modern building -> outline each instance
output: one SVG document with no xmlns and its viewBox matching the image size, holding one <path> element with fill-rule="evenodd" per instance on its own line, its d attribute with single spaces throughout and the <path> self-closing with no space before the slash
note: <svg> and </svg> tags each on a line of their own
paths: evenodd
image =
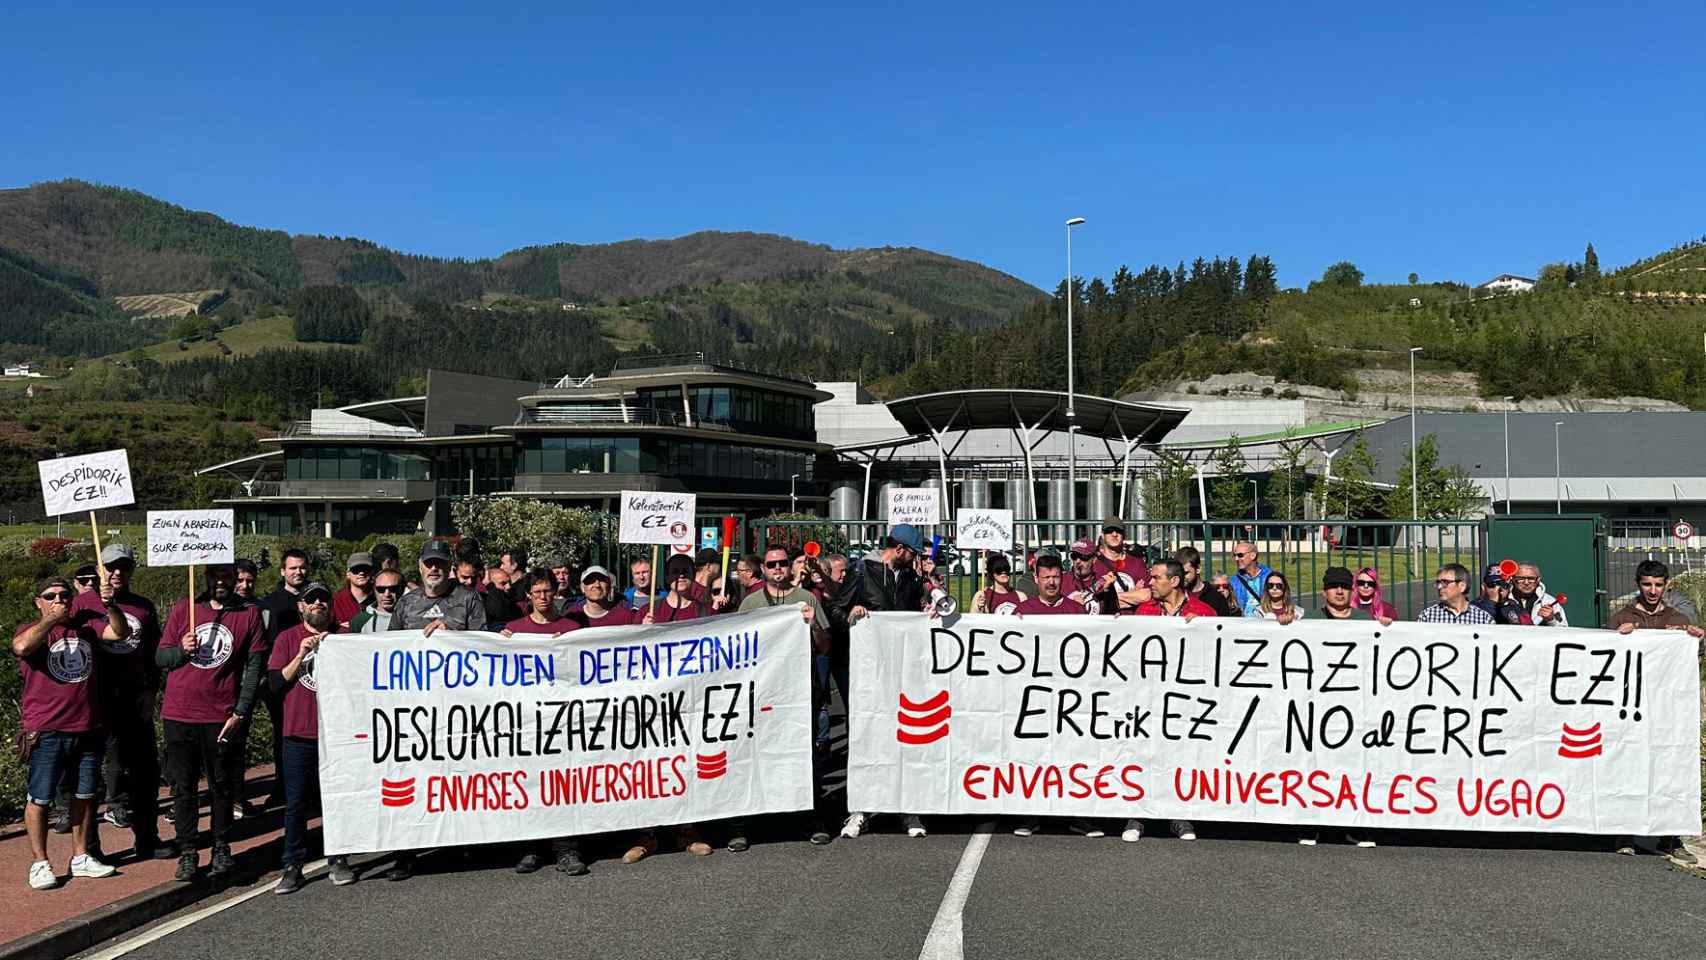
<svg viewBox="0 0 1706 960">
<path fill-rule="evenodd" d="M 305 531 L 350 539 L 372 533 L 451 532 L 451 501 L 465 495 L 519 496 L 612 511 L 623 489 L 694 492 L 705 514 L 798 509 L 820 513 L 825 500 L 815 485 L 816 460 L 829 449 L 815 438 L 813 405 L 829 396 L 806 382 L 714 362 L 696 354 L 623 360 L 607 375 L 568 377 L 546 384 L 432 370 L 422 393 L 319 411 L 260 443 L 272 449 L 197 472 L 237 480 L 238 492 L 218 502 L 234 508 L 241 531 L 280 534 Z"/>
</svg>

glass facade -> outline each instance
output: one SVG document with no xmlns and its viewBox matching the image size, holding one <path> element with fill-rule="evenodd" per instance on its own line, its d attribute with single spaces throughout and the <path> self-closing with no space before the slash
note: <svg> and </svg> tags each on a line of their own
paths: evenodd
<svg viewBox="0 0 1706 960">
<path fill-rule="evenodd" d="M 726 424 L 740 432 L 793 439 L 814 440 L 813 404 L 809 398 L 743 387 L 707 386 L 688 386 L 687 401 L 696 420 Z M 641 389 L 636 392 L 638 404 L 675 412 L 683 411 L 682 389 L 678 387 Z"/>
<path fill-rule="evenodd" d="M 427 457 L 416 454 L 364 447 L 338 447 L 290 446 L 285 451 L 285 480 L 431 480 L 431 462 Z"/>
<path fill-rule="evenodd" d="M 792 476 L 798 474 L 802 483 L 811 481 L 816 457 L 813 453 L 715 441 L 693 441 L 664 437 L 590 437 L 528 436 L 521 439 L 520 473 L 645 473 L 689 479 L 693 488 L 707 490 L 786 490 Z"/>
<path fill-rule="evenodd" d="M 333 536 L 342 539 L 357 539 L 372 534 L 407 534 L 415 531 L 425 512 L 424 506 L 392 505 L 357 506 L 333 504 L 330 516 Z M 283 536 L 304 533 L 319 535 L 324 531 L 327 514 L 324 504 L 303 504 L 300 509 L 294 505 L 276 505 L 236 508 L 236 520 L 239 532 L 266 535 Z"/>
<path fill-rule="evenodd" d="M 433 462 L 441 495 L 467 495 L 471 482 L 474 494 L 484 494 L 511 489 L 516 465 L 516 448 L 510 444 L 482 444 L 463 447 L 443 447 L 435 452 Z"/>
</svg>

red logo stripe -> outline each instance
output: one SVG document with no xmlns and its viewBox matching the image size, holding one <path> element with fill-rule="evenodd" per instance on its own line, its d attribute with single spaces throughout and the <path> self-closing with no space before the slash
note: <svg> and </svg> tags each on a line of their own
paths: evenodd
<svg viewBox="0 0 1706 960">
<path fill-rule="evenodd" d="M 949 729 L 945 724 L 933 730 L 922 733 L 914 733 L 904 730 L 897 730 L 897 740 L 902 743 L 912 745 L 923 745 L 932 743 L 948 735 Z"/>
<path fill-rule="evenodd" d="M 952 706 L 944 706 L 939 710 L 924 717 L 914 717 L 904 712 L 897 713 L 898 721 L 902 726 L 919 727 L 931 727 L 946 721 L 952 714 Z"/>
<path fill-rule="evenodd" d="M 1592 736 L 1599 733 L 1601 728 L 1601 723 L 1595 722 L 1590 726 L 1582 728 L 1576 728 L 1567 723 L 1563 724 L 1562 730 L 1566 735 L 1576 737 L 1585 737 Z"/>
<path fill-rule="evenodd" d="M 1581 759 L 1601 755 L 1602 751 L 1602 747 L 1596 744 L 1590 748 L 1581 750 L 1574 750 L 1561 746 L 1558 751 L 1558 756 L 1571 759 Z"/>
<path fill-rule="evenodd" d="M 932 711 L 947 703 L 950 694 L 946 689 L 922 702 L 914 702 L 903 692 L 899 694 L 899 704 L 902 709 L 917 713 Z"/>
</svg>

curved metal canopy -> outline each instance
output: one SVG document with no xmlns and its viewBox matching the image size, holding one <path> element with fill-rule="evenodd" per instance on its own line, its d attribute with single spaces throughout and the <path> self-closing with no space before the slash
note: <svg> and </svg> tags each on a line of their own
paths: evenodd
<svg viewBox="0 0 1706 960">
<path fill-rule="evenodd" d="M 1075 425 L 1079 435 L 1155 443 L 1180 424 L 1189 411 L 1184 408 L 1079 395 L 1073 396 L 1074 417 L 1068 418 L 1068 393 L 1038 390 L 980 389 L 927 394 L 888 401 L 886 406 L 907 432 L 914 435 L 963 430 L 1020 428 L 1064 432 Z"/>
</svg>

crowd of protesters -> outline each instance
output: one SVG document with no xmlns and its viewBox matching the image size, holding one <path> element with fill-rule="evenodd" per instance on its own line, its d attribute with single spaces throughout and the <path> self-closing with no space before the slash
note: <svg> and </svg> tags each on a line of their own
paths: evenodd
<svg viewBox="0 0 1706 960">
<path fill-rule="evenodd" d="M 937 599 L 945 584 L 918 528 L 898 524 L 863 558 L 810 554 L 788 543 L 738 557 L 725 577 L 717 550 L 671 556 L 656 581 L 650 561 L 633 561 L 622 584 L 602 565 L 575 568 L 565 557 L 528 558 L 515 550 L 484 559 L 465 541 L 458 553 L 443 541 L 428 541 L 410 570 L 389 543 L 349 555 L 340 584 L 313 580 L 309 556 L 296 549 L 281 554 L 276 587 L 258 595 L 261 571 L 250 561 L 208 567 L 204 594 L 179 601 L 162 617 L 153 603 L 129 590 L 136 556 L 127 545 L 108 545 L 97 563 L 35 586 L 36 620 L 17 626 L 12 645 L 23 679 L 23 736 L 28 772 L 26 825 L 33 856 L 27 883 L 42 890 L 62 883 L 48 857 L 49 830 L 71 835 L 70 877 L 93 878 L 114 874 L 99 841 L 100 824 L 133 832 L 132 858 L 177 859 L 176 880 L 194 881 L 202 870 L 198 829 L 199 780 L 206 778 L 211 820 L 208 876 L 230 875 L 232 821 L 254 812 L 240 794 L 253 712 L 265 708 L 271 719 L 275 790 L 262 807 L 283 807 L 285 830 L 279 894 L 302 887 L 310 820 L 318 804 L 318 717 L 313 668 L 315 653 L 329 636 L 400 630 L 463 630 L 556 636 L 584 628 L 659 624 L 783 606 L 797 608 L 810 629 L 813 656 L 814 776 L 821 805 L 830 752 L 830 691 L 848 700 L 850 629 L 872 611 L 944 612 Z M 1363 620 L 1389 625 L 1397 618 L 1376 570 L 1330 567 L 1323 573 L 1314 609 L 1304 607 L 1285 573 L 1262 563 L 1256 544 L 1244 540 L 1233 547 L 1234 570 L 1204 579 L 1203 556 L 1189 545 L 1162 559 L 1132 547 L 1120 517 L 1107 517 L 1098 536 L 1071 543 L 1067 557 L 1041 552 L 1020 572 L 1004 554 L 988 554 L 969 613 L 1024 616 L 1067 614 L 1258 618 L 1288 625 L 1304 618 Z M 1420 623 L 1565 627 L 1564 599 L 1546 591 L 1537 564 L 1521 563 L 1511 577 L 1490 565 L 1476 584 L 1469 569 L 1450 562 L 1435 574 L 1436 600 L 1418 613 Z M 1665 564 L 1649 560 L 1637 566 L 1635 598 L 1610 619 L 1614 630 L 1671 629 L 1706 636 L 1671 592 Z M 515 870 L 532 873 L 553 859 L 565 875 L 588 873 L 580 837 L 564 837 L 547 844 L 521 844 Z M 676 849 L 709 856 L 712 833 L 733 853 L 749 847 L 746 823 L 678 826 L 669 831 Z M 175 837 L 168 844 L 158 834 L 157 713 Z M 623 863 L 639 862 L 659 850 L 659 829 L 628 837 Z M 822 810 L 807 812 L 804 833 L 814 845 L 833 842 Z M 844 810 L 840 836 L 854 839 L 869 827 L 871 813 Z M 411 877 L 416 855 L 402 850 L 383 874 L 392 881 Z M 330 858 L 330 879 L 340 886 L 358 879 L 347 860 Z M 1174 819 L 1167 828 L 1178 839 L 1195 840 L 1195 824 Z M 1091 838 L 1106 832 L 1089 820 L 1072 820 L 1068 829 Z M 1122 840 L 1139 840 L 1145 824 L 1133 818 L 1119 827 Z M 908 836 L 927 834 L 921 817 L 904 815 Z M 1042 824 L 1027 819 L 1012 831 L 1030 837 Z M 1374 846 L 1372 834 L 1348 837 L 1359 846 Z"/>
</svg>

